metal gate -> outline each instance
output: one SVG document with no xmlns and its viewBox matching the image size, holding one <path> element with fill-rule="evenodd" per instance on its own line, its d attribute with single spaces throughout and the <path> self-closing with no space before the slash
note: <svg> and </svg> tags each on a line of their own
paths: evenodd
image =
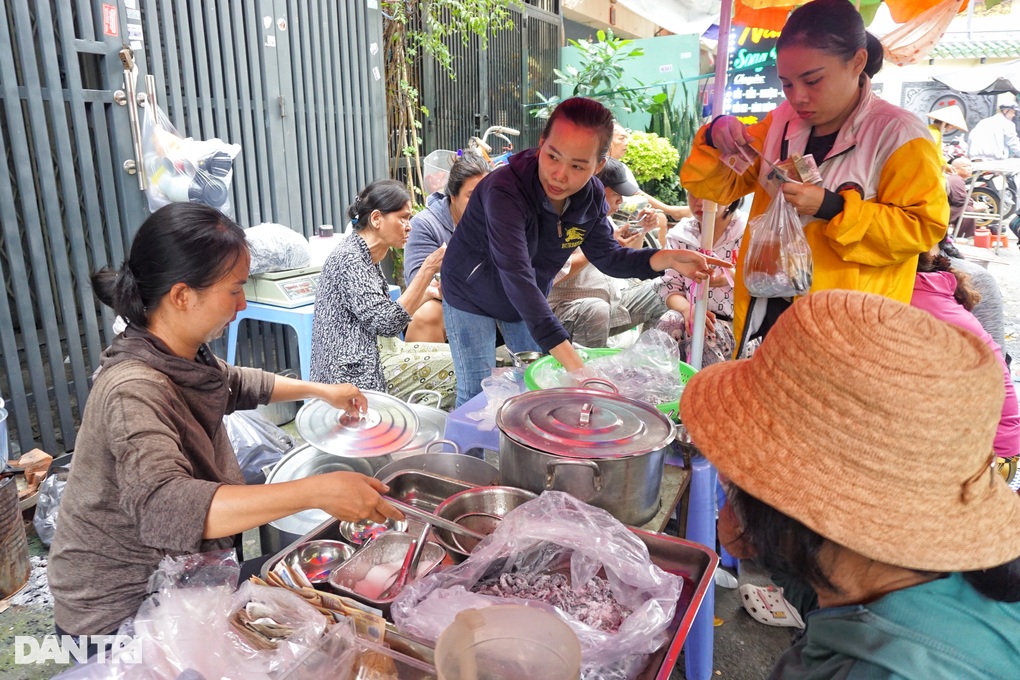
<svg viewBox="0 0 1020 680">
<path fill-rule="evenodd" d="M 489 32 L 486 51 L 479 50 L 479 40 L 474 36 L 466 46 L 457 37 L 449 46 L 456 71 L 456 79 L 452 79 L 434 60 L 425 59 L 419 73 L 422 103 L 431 114 L 422 119 L 424 153 L 439 149 L 456 149 L 464 147 L 470 137 L 493 125 L 509 126 L 521 131 L 521 137 L 515 143 L 515 149 L 524 149 L 536 144 L 545 122 L 531 117 L 525 105 L 537 102 L 536 92 L 555 90 L 553 69 L 558 68 L 562 34 L 560 15 L 529 6 L 520 9 L 510 6 L 513 29 Z"/>
<path fill-rule="evenodd" d="M 88 282 L 89 271 L 106 264 L 119 265 L 133 233 L 149 213 L 135 176 L 127 174 L 125 162 L 135 160 L 131 110 L 120 51 L 129 49 L 139 75 L 154 75 L 158 102 L 181 134 L 201 139 L 216 137 L 243 145 L 235 166 L 231 196 L 236 220 L 244 226 L 271 220 L 309 235 L 319 223 L 342 223 L 344 210 L 360 186 L 387 173 L 381 18 L 378 1 L 308 3 L 290 0 L 5 0 L 0 18 L 0 140 L 6 159 L 0 166 L 0 346 L 3 357 L 0 393 L 6 399 L 14 450 L 39 446 L 54 454 L 73 448 L 76 428 L 101 351 L 111 341 L 111 315 L 94 301 Z M 261 324 L 242 337 L 238 361 L 274 369 L 275 357 L 291 356 L 283 330 L 262 334 Z"/>
</svg>

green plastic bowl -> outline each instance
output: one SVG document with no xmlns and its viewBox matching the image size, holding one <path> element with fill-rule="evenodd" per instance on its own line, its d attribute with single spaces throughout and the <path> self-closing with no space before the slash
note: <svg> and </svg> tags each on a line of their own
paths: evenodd
<svg viewBox="0 0 1020 680">
<path fill-rule="evenodd" d="M 535 371 L 550 370 L 560 366 L 558 360 L 551 356 L 546 356 L 531 364 L 526 370 L 524 376 L 525 387 L 529 390 L 537 390 L 541 389 L 534 379 Z M 578 349 L 578 354 L 585 363 L 592 359 L 615 354 L 622 351 L 618 348 L 596 348 L 592 349 Z M 678 420 L 679 409 L 678 400 L 658 404 L 656 408 L 674 420 Z M 696 372 L 695 368 L 684 362 L 679 363 L 679 377 L 682 384 L 686 385 Z"/>
</svg>

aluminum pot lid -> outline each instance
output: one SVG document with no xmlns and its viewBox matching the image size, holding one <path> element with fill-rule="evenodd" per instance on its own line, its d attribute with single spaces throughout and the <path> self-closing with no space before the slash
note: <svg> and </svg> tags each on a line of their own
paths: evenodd
<svg viewBox="0 0 1020 680">
<path fill-rule="evenodd" d="M 497 424 L 505 435 L 515 442 L 541 451 L 572 458 L 620 458 L 644 454 L 667 446 L 674 438 L 673 424 L 653 406 L 630 398 L 596 390 L 572 388 L 556 388 L 528 392 L 512 397 L 506 401 L 497 415 Z"/>
<path fill-rule="evenodd" d="M 306 442 L 318 449 L 335 455 L 349 457 L 373 457 L 392 453 L 408 445 L 417 435 L 419 427 L 418 417 L 406 403 L 388 394 L 363 390 L 368 402 L 368 408 L 361 418 L 349 416 L 321 400 L 309 400 L 297 414 L 295 421 L 298 432 Z"/>
<path fill-rule="evenodd" d="M 419 426 L 416 436 L 400 450 L 424 450 L 425 446 L 443 437 L 445 430 L 447 415 L 444 411 L 420 404 L 409 404 L 410 408 L 418 416 Z"/>
</svg>

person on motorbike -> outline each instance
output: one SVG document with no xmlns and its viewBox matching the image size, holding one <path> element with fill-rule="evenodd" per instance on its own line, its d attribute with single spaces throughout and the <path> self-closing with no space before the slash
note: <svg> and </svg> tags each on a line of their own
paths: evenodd
<svg viewBox="0 0 1020 680">
<path fill-rule="evenodd" d="M 975 160 L 1002 160 L 1013 157 L 1020 157 L 1020 144 L 1015 121 L 1017 110 L 1016 95 L 1004 95 L 999 98 L 998 113 L 979 122 L 970 133 L 968 140 L 970 157 Z"/>
<path fill-rule="evenodd" d="M 1017 103 L 1015 94 L 1005 93 L 998 98 L 998 113 L 979 122 L 970 133 L 968 140 L 970 157 L 977 161 L 987 160 L 998 161 L 1020 157 L 1020 139 L 1016 126 Z M 1008 189 L 1005 196 L 1006 206 L 1005 214 L 1009 214 L 1016 206 L 1017 187 L 1014 174 L 1005 174 L 1005 180 Z M 997 228 L 993 226 L 993 231 L 998 232 Z M 980 166 L 976 169 L 980 172 Z"/>
</svg>

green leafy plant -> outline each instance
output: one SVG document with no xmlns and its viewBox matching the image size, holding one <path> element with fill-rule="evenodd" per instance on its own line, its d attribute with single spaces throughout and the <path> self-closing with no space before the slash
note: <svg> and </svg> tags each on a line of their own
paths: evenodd
<svg viewBox="0 0 1020 680">
<path fill-rule="evenodd" d="M 523 8 L 522 0 L 383 0 L 382 7 L 384 18 L 384 43 L 387 49 L 386 88 L 387 116 L 392 148 L 390 174 L 395 177 L 401 163 L 406 167 L 406 182 L 415 200 L 423 200 L 425 194 L 420 155 L 422 125 L 419 115 L 429 116 L 429 112 L 420 102 L 420 94 L 412 79 L 416 60 L 426 55 L 431 56 L 451 79 L 455 79 L 455 64 L 449 47 L 456 40 L 467 46 L 473 37 L 478 39 L 479 49 L 485 49 L 490 31 L 504 30 L 513 26 L 511 8 Z"/>
<path fill-rule="evenodd" d="M 556 83 L 567 87 L 571 96 L 583 96 L 595 99 L 617 114 L 647 110 L 652 101 L 642 90 L 624 87 L 623 82 L 627 62 L 645 54 L 641 48 L 631 46 L 634 41 L 616 37 L 611 30 L 606 31 L 598 30 L 596 42 L 585 40 L 570 40 L 569 44 L 581 51 L 580 68 L 570 65 L 563 71 L 555 69 Z M 542 105 L 531 109 L 531 115 L 540 118 L 547 118 L 561 99 L 556 95 L 547 97 L 537 92 Z"/>
<path fill-rule="evenodd" d="M 631 136 L 627 151 L 621 160 L 631 169 L 640 184 L 654 180 L 660 180 L 674 173 L 680 160 L 680 155 L 670 141 L 654 133 L 634 131 Z"/>
<path fill-rule="evenodd" d="M 669 140 L 655 133 L 635 131 L 631 135 L 627 151 L 621 160 L 631 169 L 643 191 L 669 205 L 679 204 L 681 190 L 678 179 L 680 155 Z"/>
<path fill-rule="evenodd" d="M 648 109 L 651 119 L 648 131 L 670 140 L 678 152 L 680 162 L 676 170 L 689 156 L 695 136 L 700 126 L 700 117 L 695 105 L 690 105 L 690 99 L 686 84 L 682 83 L 682 92 L 681 105 L 676 105 L 676 86 L 667 91 L 665 87 L 658 93 L 652 97 L 652 104 Z M 666 195 L 675 196 L 677 201 L 686 203 L 686 192 L 680 185 L 677 177 L 672 183 L 666 182 L 667 178 L 656 183 L 667 185 L 657 188 Z M 672 205 L 677 204 L 645 187 L 645 191 Z"/>
</svg>

